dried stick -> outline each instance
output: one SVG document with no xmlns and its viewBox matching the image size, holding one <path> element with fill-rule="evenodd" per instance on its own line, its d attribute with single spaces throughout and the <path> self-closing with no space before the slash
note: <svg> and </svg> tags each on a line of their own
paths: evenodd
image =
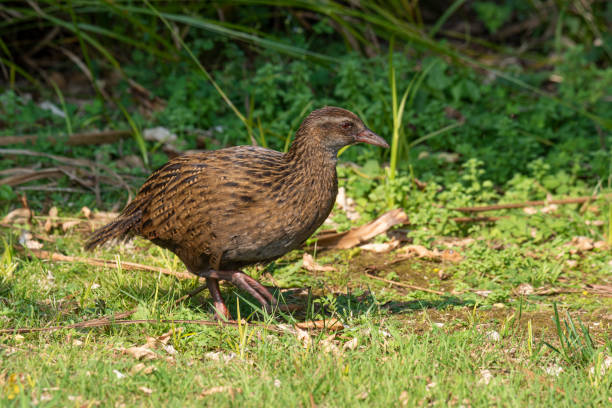
<svg viewBox="0 0 612 408">
<path fill-rule="evenodd" d="M 26 251 L 23 247 L 17 246 L 15 247 L 20 251 L 30 253 L 41 259 L 47 259 L 52 261 L 67 262 L 83 262 L 93 266 L 110 267 L 115 267 L 119 264 L 116 261 L 96 258 L 82 258 L 69 256 L 58 253 L 43 250 L 31 249 Z M 142 270 L 160 273 L 167 275 L 174 276 L 180 279 L 194 279 L 193 275 L 188 273 L 173 271 L 168 269 L 129 262 L 122 262 L 119 263 L 121 268 L 128 270 Z M 198 278 L 200 282 L 205 283 L 205 278 Z"/>
<path fill-rule="evenodd" d="M 451 218 L 452 221 L 460 223 L 479 222 L 494 222 L 504 218 L 508 218 L 507 216 L 499 217 L 489 217 L 483 216 L 485 217 L 457 217 Z"/>
<path fill-rule="evenodd" d="M 612 193 L 600 196 L 591 196 L 552 200 L 530 201 L 519 203 L 510 203 L 470 207 L 464 207 L 452 208 L 452 210 L 463 212 L 485 212 L 505 209 L 522 208 L 533 206 L 541 206 L 553 204 L 563 205 L 564 204 L 577 204 L 595 200 L 601 197 L 612 198 Z"/>
<path fill-rule="evenodd" d="M 65 136 L 46 136 L 51 141 L 58 141 L 65 140 L 66 145 L 74 146 L 85 145 L 96 145 L 112 143 L 124 139 L 131 137 L 133 132 L 130 130 L 107 130 L 101 131 L 76 133 Z M 8 136 L 0 137 L 0 146 L 3 146 L 17 144 L 24 144 L 34 142 L 39 138 L 45 136 L 32 135 L 17 135 L 15 136 Z"/>
</svg>

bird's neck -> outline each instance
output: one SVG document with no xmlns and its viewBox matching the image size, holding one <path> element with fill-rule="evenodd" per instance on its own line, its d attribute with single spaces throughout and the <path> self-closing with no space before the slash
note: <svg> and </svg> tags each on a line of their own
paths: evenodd
<svg viewBox="0 0 612 408">
<path fill-rule="evenodd" d="M 308 188 L 302 190 L 313 194 L 322 193 L 326 195 L 330 193 L 335 201 L 335 195 L 337 191 L 337 176 L 336 172 L 337 156 L 337 151 L 324 148 L 312 138 L 301 138 L 298 133 L 288 152 L 286 153 L 285 158 L 287 162 L 287 167 L 291 169 L 289 177 L 293 179 L 300 184 L 304 183 L 309 184 Z"/>
<path fill-rule="evenodd" d="M 306 167 L 314 169 L 322 167 L 334 168 L 334 173 L 337 162 L 338 149 L 325 147 L 321 145 L 320 141 L 315 138 L 302 135 L 302 128 L 296 134 L 296 136 L 287 153 L 286 154 L 286 159 L 290 162 L 302 165 Z"/>
</svg>

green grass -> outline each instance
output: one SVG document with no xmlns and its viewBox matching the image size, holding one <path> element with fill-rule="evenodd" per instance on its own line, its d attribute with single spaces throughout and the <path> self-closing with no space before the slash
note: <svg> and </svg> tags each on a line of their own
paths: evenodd
<svg viewBox="0 0 612 408">
<path fill-rule="evenodd" d="M 519 251 L 510 238 L 503 249 L 490 250 L 488 241 L 479 241 L 460 251 L 465 259 L 457 264 L 411 260 L 384 266 L 398 254 L 375 255 L 353 250 L 317 253 L 317 262 L 334 265 L 338 272 L 310 273 L 301 268 L 301 253 L 295 252 L 261 270 L 249 270 L 268 284 L 267 271 L 281 287 L 312 287 L 312 297 L 282 292 L 286 301 L 301 304 L 308 309 L 286 318 L 256 315 L 252 299 L 228 286 L 223 290 L 232 314 L 247 320 L 238 327 L 173 324 L 114 325 L 91 329 L 64 329 L 50 333 L 0 334 L 0 399 L 2 406 L 22 406 L 38 401 L 43 407 L 76 404 L 176 406 L 215 405 L 263 406 L 271 404 L 345 406 L 487 405 L 518 406 L 582 405 L 603 406 L 608 402 L 612 370 L 600 371 L 606 356 L 612 355 L 610 298 L 573 292 L 548 298 L 536 295 L 518 296 L 514 291 L 521 283 L 570 288 L 605 281 L 610 269 L 609 251 L 584 253 L 577 268 L 561 266 L 563 281 L 558 281 L 558 244 L 525 243 Z M 134 320 L 212 319 L 207 292 L 176 306 L 174 301 L 193 287 L 194 283 L 148 272 L 88 266 L 82 263 L 55 263 L 33 259 L 12 250 L 6 242 L 0 265 L 0 329 L 11 327 L 40 327 L 69 324 L 137 308 Z M 94 256 L 183 270 L 179 261 L 170 253 L 137 239 L 133 244 L 96 251 Z M 294 321 L 338 317 L 346 327 L 339 332 L 311 331 L 308 343 L 290 328 Z M 176 355 L 152 346 L 154 358 L 141 361 L 121 350 L 146 344 L 148 336 L 155 337 L 175 329 L 168 343 L 176 350 Z M 82 234 L 56 232 L 45 248 L 84 258 L 92 255 L 82 252 Z M 365 266 L 377 265 L 381 277 L 449 292 L 447 297 L 395 287 L 367 277 Z M 583 323 L 581 331 L 564 330 L 552 305 L 554 300 Z M 132 372 L 139 363 L 156 370 L 148 374 Z M 233 388 L 201 397 L 202 392 L 218 386 Z M 212 359 L 210 352 L 232 358 L 226 364 Z M 575 348 L 588 335 L 588 354 Z M 539 257 L 523 258 L 525 251 L 539 251 Z M 471 290 L 490 290 L 486 298 Z M 441 269 L 451 278 L 439 278 Z M 499 333 L 499 341 L 491 338 L 493 332 Z"/>
</svg>

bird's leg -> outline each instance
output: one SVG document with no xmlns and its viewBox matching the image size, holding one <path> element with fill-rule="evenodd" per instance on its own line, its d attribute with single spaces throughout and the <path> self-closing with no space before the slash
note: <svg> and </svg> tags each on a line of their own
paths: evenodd
<svg viewBox="0 0 612 408">
<path fill-rule="evenodd" d="M 213 301 L 213 306 L 217 315 L 220 320 L 231 320 L 231 316 L 225 304 L 220 291 L 219 284 L 219 280 L 211 277 L 206 277 L 206 283 Z"/>
<path fill-rule="evenodd" d="M 268 300 L 269 303 L 273 305 L 277 304 L 277 299 L 269 292 L 267 288 L 266 288 L 256 280 L 242 272 L 237 272 L 237 274 L 240 274 L 243 278 L 245 280 L 249 283 L 249 285 L 255 289 Z"/>
<path fill-rule="evenodd" d="M 271 305 L 275 305 L 277 301 L 271 293 L 262 285 L 254 279 L 240 271 L 222 271 L 210 270 L 200 274 L 202 276 L 206 276 L 208 282 L 211 278 L 216 280 L 220 279 L 232 282 L 236 286 L 252 295 L 267 311 L 271 311 Z"/>
</svg>

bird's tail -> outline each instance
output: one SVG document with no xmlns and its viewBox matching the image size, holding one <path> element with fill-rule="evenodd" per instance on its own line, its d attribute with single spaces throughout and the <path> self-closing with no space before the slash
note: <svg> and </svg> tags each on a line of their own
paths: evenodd
<svg viewBox="0 0 612 408">
<path fill-rule="evenodd" d="M 110 223 L 96 230 L 88 239 L 85 245 L 85 250 L 90 250 L 105 243 L 105 242 L 115 240 L 120 241 L 125 240 L 135 234 L 141 218 L 141 211 L 136 211 L 130 212 L 124 211 L 119 217 Z"/>
</svg>

